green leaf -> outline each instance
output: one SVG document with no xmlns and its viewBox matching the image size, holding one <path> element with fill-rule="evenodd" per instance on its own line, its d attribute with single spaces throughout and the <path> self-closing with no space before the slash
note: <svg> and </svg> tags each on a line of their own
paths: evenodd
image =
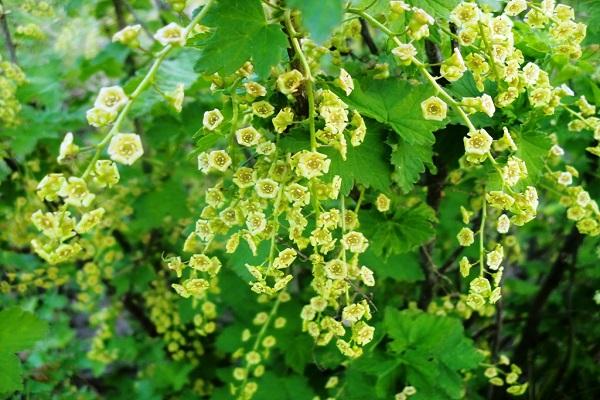
<svg viewBox="0 0 600 400">
<path fill-rule="evenodd" d="M 343 15 L 343 4 L 342 0 L 287 0 L 287 6 L 300 10 L 302 14 L 302 22 L 309 32 L 312 39 L 320 44 L 329 38 L 334 28 L 341 23 Z"/>
<path fill-rule="evenodd" d="M 313 339 L 307 335 L 294 336 L 291 344 L 285 348 L 284 357 L 286 365 L 299 374 L 303 374 L 305 366 L 312 361 L 314 344 Z"/>
<path fill-rule="evenodd" d="M 389 149 L 385 142 L 386 133 L 381 126 L 367 120 L 367 132 L 364 142 L 358 147 L 348 146 L 347 157 L 344 161 L 339 152 L 331 148 L 319 148 L 318 151 L 328 156 L 331 160 L 330 168 L 326 178 L 331 178 L 338 174 L 342 179 L 341 194 L 348 195 L 355 184 L 360 184 L 387 193 L 391 184 L 390 169 L 388 162 L 389 156 Z M 293 153 L 305 149 L 310 149 L 308 133 L 301 129 L 293 129 L 290 133 L 280 140 L 279 144 L 284 151 Z"/>
<path fill-rule="evenodd" d="M 271 400 L 275 398 L 282 400 L 309 399 L 313 398 L 315 394 L 306 378 L 303 376 L 294 375 L 284 376 L 279 376 L 274 373 L 265 373 L 263 377 L 258 382 L 258 389 L 253 399 L 258 400 Z"/>
<path fill-rule="evenodd" d="M 12 353 L 8 353 L 0 352 L 0 394 L 7 393 L 11 393 L 18 390 L 22 390 L 23 386 L 22 383 L 22 367 L 20 361 L 16 355 Z"/>
<path fill-rule="evenodd" d="M 132 224 L 130 225 L 132 230 L 137 233 L 145 232 L 151 229 L 163 226 L 165 217 L 171 218 L 175 220 L 179 220 L 189 215 L 189 211 L 186 205 L 186 190 L 178 177 L 174 176 L 171 179 L 161 184 L 160 188 L 148 192 L 138 198 L 134 204 L 135 214 L 135 218 Z"/>
<path fill-rule="evenodd" d="M 437 220 L 433 209 L 422 202 L 415 206 L 408 208 L 399 208 L 393 217 L 389 219 L 379 213 L 374 211 L 361 214 L 362 225 L 366 234 L 370 241 L 372 250 L 379 256 L 386 259 L 395 254 L 400 254 L 408 252 L 424 244 L 432 238 L 435 234 L 435 229 L 434 224 Z"/>
<path fill-rule="evenodd" d="M 458 4 L 461 0 L 409 0 L 408 2 L 412 5 L 421 8 L 431 15 L 435 18 L 440 18 L 447 19 L 450 13 Z"/>
<path fill-rule="evenodd" d="M 46 322 L 39 319 L 33 314 L 18 307 L 12 307 L 0 311 L 0 393 L 7 393 L 22 389 L 22 369 L 21 364 L 18 358 L 14 353 L 30 348 L 39 340 L 45 336 L 48 330 L 48 326 Z"/>
<path fill-rule="evenodd" d="M 395 168 L 392 177 L 393 179 L 405 193 L 409 192 L 414 187 L 414 183 L 417 182 L 420 176 L 425 170 L 426 165 L 430 166 L 433 165 L 432 156 L 433 158 L 433 148 L 429 145 L 412 145 L 400 139 L 399 143 L 392 146 L 392 152 L 391 161 Z"/>
<path fill-rule="evenodd" d="M 328 155 L 332 161 L 328 175 L 329 176 L 339 175 L 342 179 L 342 194 L 348 195 L 355 184 L 360 184 L 377 190 L 383 192 L 388 192 L 391 184 L 390 169 L 388 162 L 389 156 L 389 150 L 385 143 L 385 131 L 374 124 L 368 124 L 367 133 L 364 142 L 358 147 L 348 146 L 347 159 L 343 160 L 339 152 L 333 149 L 325 149 L 319 150 Z"/>
<path fill-rule="evenodd" d="M 458 319 L 443 316 L 439 316 L 413 310 L 399 311 L 395 309 L 389 308 L 385 311 L 384 324 L 387 334 L 393 339 L 389 346 L 390 350 L 398 354 L 405 364 L 407 371 L 407 383 L 416 387 L 418 395 L 414 395 L 414 399 L 461 399 L 464 391 L 460 370 L 467 370 L 476 368 L 483 357 L 474 346 L 472 341 L 465 336 L 462 324 Z"/>
<path fill-rule="evenodd" d="M 218 72 L 224 75 L 232 74 L 247 61 L 252 60 L 256 73 L 261 76 L 267 76 L 270 67 L 276 64 L 281 60 L 288 45 L 287 38 L 283 32 L 280 25 L 267 23 L 260 0 L 218 0 L 205 17 L 203 23 L 214 29 L 214 34 L 204 41 L 199 43 L 202 49 L 202 57 L 196 65 L 196 70 L 207 73 L 213 73 Z"/>
<path fill-rule="evenodd" d="M 44 337 L 48 329 L 47 323 L 39 319 L 33 314 L 18 307 L 11 307 L 0 312 L 0 352 L 5 352 L 14 353 L 31 347 L 37 341 Z"/>
<path fill-rule="evenodd" d="M 518 157 L 522 159 L 526 164 L 528 172 L 528 180 L 533 183 L 537 182 L 544 171 L 545 160 L 552 144 L 550 139 L 545 133 L 536 131 L 525 131 L 514 135 L 513 135 L 518 149 L 516 153 Z"/>
<path fill-rule="evenodd" d="M 431 145 L 436 141 L 433 132 L 444 126 L 444 122 L 427 120 L 423 117 L 420 104 L 424 100 L 434 94 L 434 90 L 428 85 L 420 84 L 414 85 L 405 80 L 393 79 L 384 80 L 354 79 L 355 88 L 349 97 L 341 96 L 350 106 L 360 112 L 363 116 L 367 116 L 392 127 L 400 136 L 403 140 L 412 145 Z M 336 89 L 337 94 L 341 93 Z"/>
<path fill-rule="evenodd" d="M 413 253 L 399 254 L 392 255 L 386 259 L 378 255 L 370 248 L 361 256 L 361 262 L 370 267 L 375 272 L 375 276 L 379 279 L 390 278 L 396 281 L 412 283 L 420 281 L 424 279 L 424 275 L 418 259 Z"/>
<path fill-rule="evenodd" d="M 212 148 L 218 141 L 222 136 L 216 133 L 212 132 L 201 137 L 197 140 L 196 145 L 194 149 L 193 154 L 198 154 L 208 150 Z"/>
</svg>

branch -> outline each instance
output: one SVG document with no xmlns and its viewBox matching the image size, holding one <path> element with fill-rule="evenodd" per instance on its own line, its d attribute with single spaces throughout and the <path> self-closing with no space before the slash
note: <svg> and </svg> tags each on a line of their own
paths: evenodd
<svg viewBox="0 0 600 400">
<path fill-rule="evenodd" d="M 139 24 L 150 39 L 155 40 L 152 32 L 148 27 L 146 23 L 138 16 L 135 10 L 127 0 L 116 0 L 118 1 L 122 1 L 124 5 L 127 9 L 128 11 L 133 17 L 137 24 Z"/>
<path fill-rule="evenodd" d="M 374 55 L 375 55 L 379 54 L 378 49 L 370 33 L 368 25 L 364 19 L 365 18 L 359 18 L 360 23 L 361 27 L 361 35 L 370 52 Z"/>
<path fill-rule="evenodd" d="M 5 40 L 5 45 L 9 54 L 10 59 L 13 64 L 17 64 L 16 47 L 12 39 L 7 20 L 7 16 L 6 11 L 2 0 L 0 0 L 0 29 L 2 30 Z"/>
<path fill-rule="evenodd" d="M 514 358 L 517 364 L 522 364 L 529 359 L 529 353 L 535 348 L 539 325 L 543 310 L 551 294 L 559 285 L 565 273 L 575 262 L 578 250 L 582 243 L 582 236 L 578 231 L 576 227 L 573 227 L 568 235 L 565 239 L 556 259 L 550 271 L 544 280 L 541 287 L 535 296 L 531 304 L 526 322 L 521 336 L 521 340 L 516 348 L 514 352 Z"/>
</svg>

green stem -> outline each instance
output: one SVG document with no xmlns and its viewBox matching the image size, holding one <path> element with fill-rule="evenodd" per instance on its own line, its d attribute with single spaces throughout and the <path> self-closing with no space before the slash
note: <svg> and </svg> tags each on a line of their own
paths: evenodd
<svg viewBox="0 0 600 400">
<path fill-rule="evenodd" d="M 100 143 L 96 144 L 96 151 L 80 178 L 84 179 L 90 175 L 95 163 L 100 157 L 101 153 L 105 146 L 114 135 L 119 132 L 122 124 L 131 108 L 134 101 L 146 90 L 153 80 L 161 64 L 175 47 L 169 44 L 158 53 L 154 62 L 142 80 L 131 94 L 129 100 L 120 112 L 112 127 Z M 192 30 L 199 21 L 206 15 L 214 0 L 209 0 L 202 9 L 190 22 L 184 29 L 184 34 L 187 38 Z"/>
<path fill-rule="evenodd" d="M 308 117 L 311 151 L 315 152 L 317 148 L 315 121 L 315 107 L 314 84 L 312 74 L 307 59 L 303 52 L 298 38 L 299 34 L 295 30 L 291 18 L 291 10 L 286 10 L 284 20 L 287 31 L 295 53 L 299 60 L 302 66 L 305 83 L 305 88 L 307 96 L 308 108 Z M 318 200 L 314 182 L 310 182 L 311 201 L 315 214 L 315 218 L 318 219 L 320 212 L 320 206 Z"/>
<path fill-rule="evenodd" d="M 560 105 L 572 115 L 586 124 L 587 127 L 593 130 L 596 128 L 587 120 L 587 119 L 582 116 L 580 112 L 577 112 L 572 109 L 568 106 L 563 104 Z"/>
<path fill-rule="evenodd" d="M 487 205 L 486 194 L 484 191 L 483 197 L 482 214 L 480 227 L 479 234 L 479 247 L 480 253 L 479 257 L 480 269 L 480 276 L 483 276 L 485 270 L 484 261 L 485 248 L 484 247 L 484 236 L 485 226 L 487 214 Z"/>
<path fill-rule="evenodd" d="M 358 214 L 361 205 L 363 200 L 364 200 L 365 187 L 361 187 L 360 190 L 359 196 L 356 203 L 355 210 L 354 209 L 355 214 Z"/>
<path fill-rule="evenodd" d="M 294 29 L 291 18 L 291 11 L 287 10 L 285 14 L 285 24 L 289 34 L 290 39 L 296 55 L 298 58 L 302 66 L 305 83 L 305 88 L 307 96 L 308 108 L 308 117 L 311 147 L 311 151 L 316 151 L 317 144 L 316 141 L 315 118 L 314 80 L 306 57 L 303 52 L 298 38 L 298 34 Z"/>
<path fill-rule="evenodd" d="M 498 83 L 499 85 L 501 81 L 500 77 L 495 60 L 491 51 L 491 47 L 490 46 L 481 22 L 478 22 L 478 25 L 479 29 L 485 49 L 485 53 L 490 62 L 492 66 L 492 70 L 496 79 L 497 84 Z"/>
<path fill-rule="evenodd" d="M 257 351 L 258 348 L 273 318 L 276 314 L 279 306 L 281 302 L 281 293 L 277 298 L 269 314 L 267 319 L 261 328 L 256 338 L 251 351 Z M 249 368 L 246 368 L 246 376 L 242 382 L 240 386 L 240 394 L 243 393 L 244 388 L 248 380 Z M 238 400 L 242 397 L 238 396 Z"/>
</svg>

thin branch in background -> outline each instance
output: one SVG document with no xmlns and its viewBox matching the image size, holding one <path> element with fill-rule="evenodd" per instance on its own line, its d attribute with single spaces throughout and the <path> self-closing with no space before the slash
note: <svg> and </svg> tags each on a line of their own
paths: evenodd
<svg viewBox="0 0 600 400">
<path fill-rule="evenodd" d="M 514 360 L 518 364 L 527 366 L 527 378 L 531 383 L 530 387 L 533 393 L 535 389 L 535 383 L 533 379 L 534 370 L 532 354 L 533 356 L 536 345 L 538 334 L 539 325 L 542 319 L 542 314 L 545 306 L 551 294 L 559 285 L 565 273 L 574 264 L 579 249 L 582 243 L 582 236 L 578 231 L 576 227 L 573 227 L 565 239 L 554 263 L 550 271 L 544 280 L 539 290 L 533 299 L 530 306 L 527 320 L 521 334 L 521 339 L 514 352 Z"/>
<path fill-rule="evenodd" d="M 158 13 L 159 18 L 164 26 L 167 22 L 163 16 L 162 15 L 162 11 L 168 10 L 168 7 L 160 0 L 154 0 L 153 2 Z"/>
<path fill-rule="evenodd" d="M 12 38 L 8 24 L 7 18 L 7 14 L 2 0 L 0 0 L 0 29 L 2 30 L 5 42 L 5 46 L 8 52 L 10 60 L 13 64 L 17 64 L 18 60 L 17 59 L 16 51 L 16 47 Z"/>
<path fill-rule="evenodd" d="M 135 10 L 127 0 L 121 0 L 128 11 L 133 17 L 137 24 L 139 24 L 150 39 L 154 41 L 154 36 L 152 32 L 148 27 L 146 23 L 138 16 L 136 11 Z"/>
<path fill-rule="evenodd" d="M 375 43 L 369 30 L 368 24 L 366 22 L 363 18 L 359 18 L 360 23 L 361 27 L 361 35 L 370 52 L 374 55 L 377 55 L 379 52 L 377 47 Z"/>
</svg>

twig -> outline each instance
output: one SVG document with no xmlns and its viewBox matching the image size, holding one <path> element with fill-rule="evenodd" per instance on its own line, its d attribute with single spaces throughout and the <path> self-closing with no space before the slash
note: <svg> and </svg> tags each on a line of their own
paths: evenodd
<svg viewBox="0 0 600 400">
<path fill-rule="evenodd" d="M 527 319 L 521 335 L 521 340 L 513 353 L 516 364 L 523 364 L 527 360 L 529 355 L 535 347 L 538 333 L 538 329 L 543 310 L 552 292 L 556 289 L 568 268 L 574 263 L 578 250 L 582 243 L 582 236 L 578 231 L 576 227 L 573 227 L 568 235 L 565 239 L 556 259 L 549 273 L 544 280 L 542 285 L 531 303 Z M 532 373 L 531 368 L 527 368 L 530 375 Z"/>
<path fill-rule="evenodd" d="M 374 55 L 377 55 L 379 52 L 370 32 L 369 29 L 367 22 L 363 18 L 359 18 L 359 20 L 361 27 L 361 35 L 370 52 Z"/>
<path fill-rule="evenodd" d="M 137 15 L 137 13 L 131 5 L 128 0 L 119 0 L 122 1 L 125 7 L 126 7 L 128 11 L 133 17 L 137 24 L 139 24 L 147 35 L 147 36 L 153 40 L 155 40 L 152 32 L 148 27 L 146 23 Z"/>
<path fill-rule="evenodd" d="M 0 29 L 2 30 L 5 40 L 5 45 L 7 49 L 10 59 L 13 64 L 17 64 L 16 47 L 13 41 L 8 24 L 6 15 L 6 11 L 2 0 L 0 0 Z"/>
</svg>

